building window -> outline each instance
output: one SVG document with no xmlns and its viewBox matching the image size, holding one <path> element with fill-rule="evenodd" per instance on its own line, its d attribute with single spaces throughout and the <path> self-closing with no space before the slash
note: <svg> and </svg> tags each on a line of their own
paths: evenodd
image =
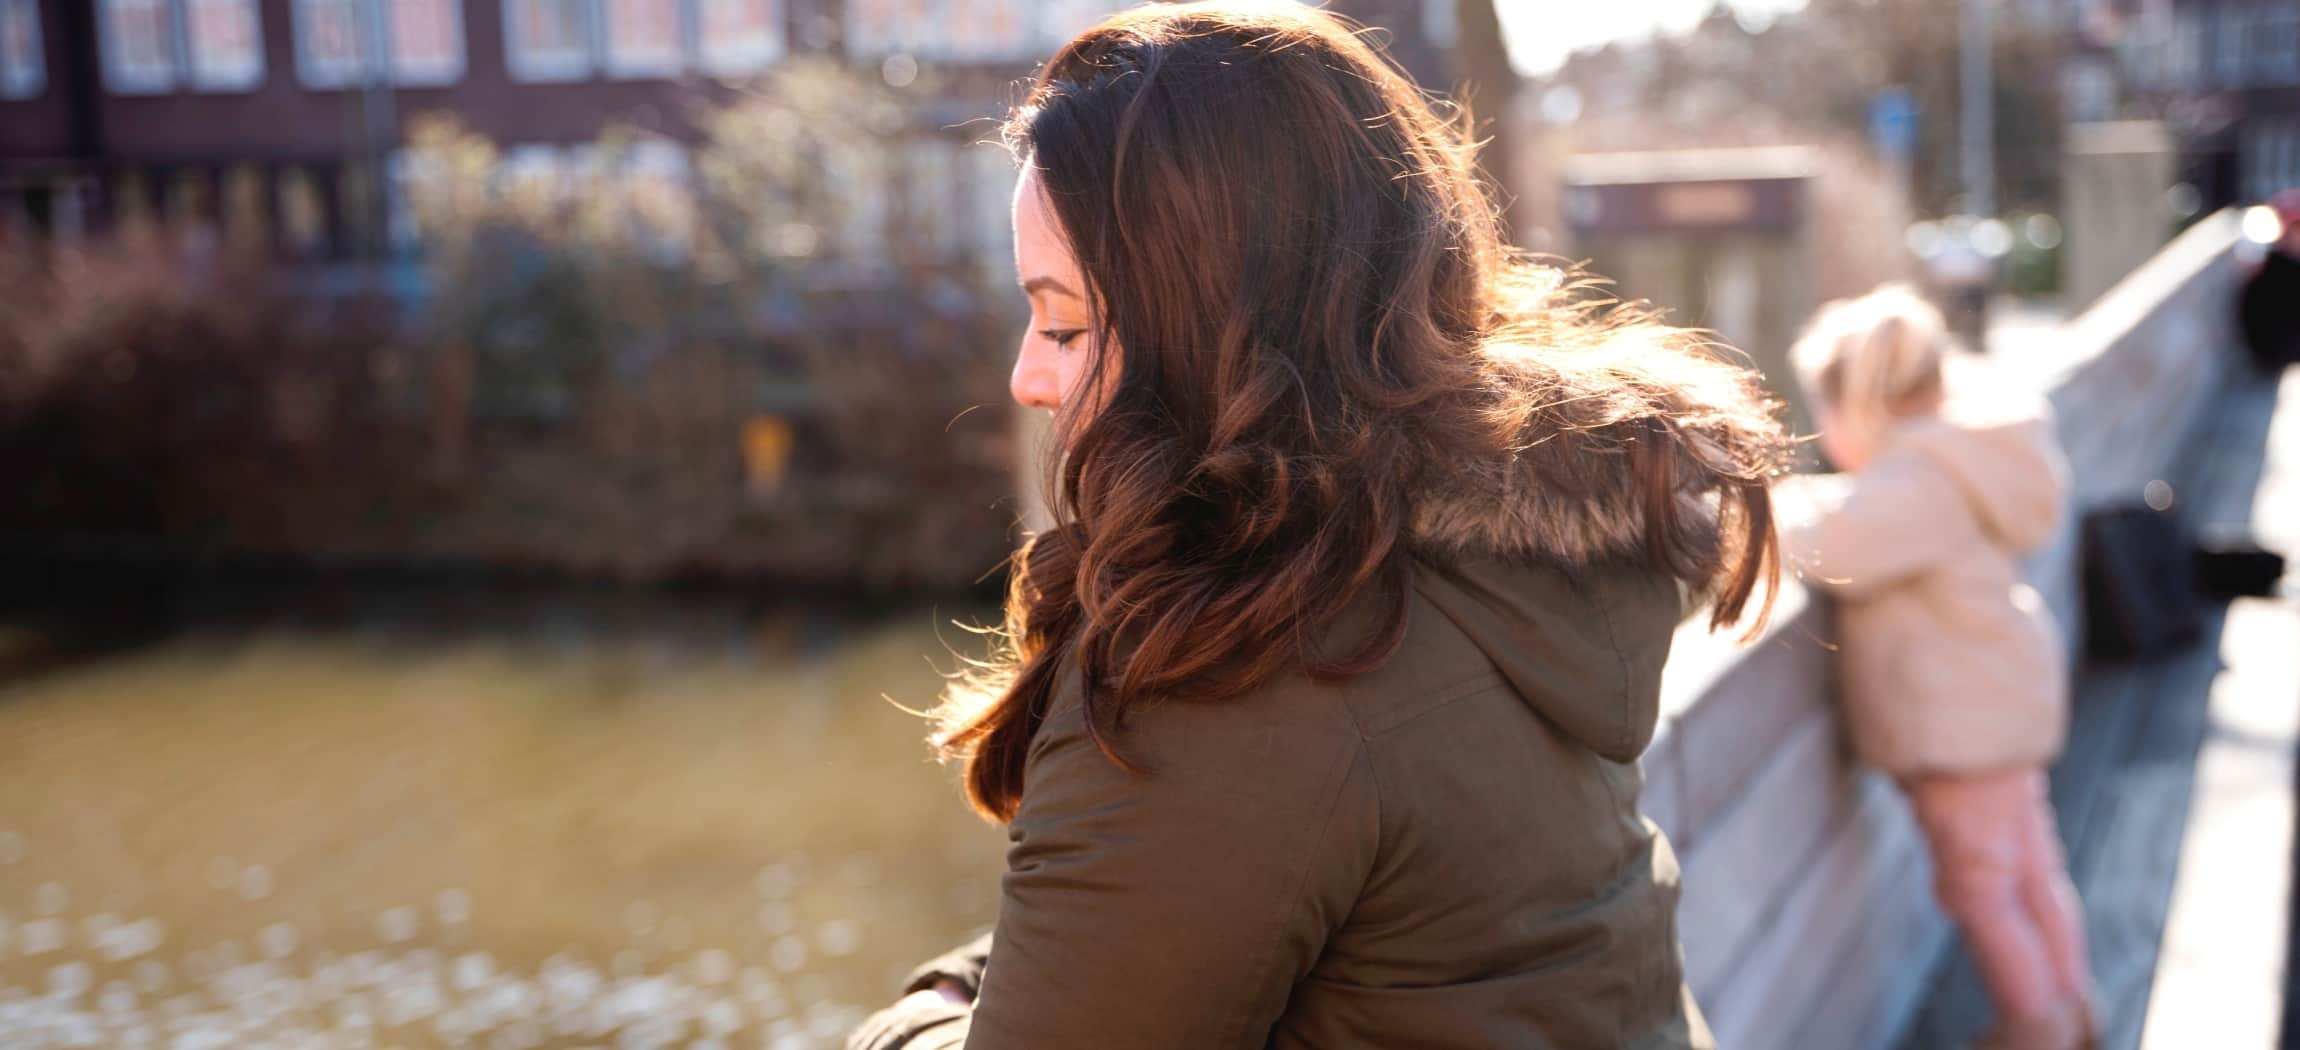
<svg viewBox="0 0 2300 1050">
<path fill-rule="evenodd" d="M 508 0 L 505 9 L 509 45 L 508 64 L 514 79 L 532 82 L 579 80 L 599 73 L 618 78 L 668 78 L 692 70 L 715 76 L 740 76 L 763 71 L 783 53 L 782 0 Z"/>
<path fill-rule="evenodd" d="M 943 38 L 941 57 L 961 61 L 995 61 L 1026 58 L 1035 48 L 1036 42 L 1017 0 L 945 0 L 949 8 L 947 17 L 954 30 Z"/>
<path fill-rule="evenodd" d="M 937 49 L 930 28 L 948 24 L 944 0 L 849 0 L 845 8 L 844 40 L 850 55 L 866 57 L 884 56 L 900 53 L 926 57 Z"/>
<path fill-rule="evenodd" d="M 465 55 L 461 0 L 391 0 L 389 50 L 394 78 L 398 84 L 413 86 L 437 86 L 455 83 L 464 75 Z"/>
<path fill-rule="evenodd" d="M 2246 81 L 2246 50 L 2249 36 L 2250 10 L 2238 8 L 2222 8 L 2214 10 L 2212 17 L 2215 31 L 2213 75 L 2218 84 L 2227 88 L 2241 87 Z"/>
<path fill-rule="evenodd" d="M 367 38 L 359 0 L 298 0 L 295 11 L 300 80 L 308 87 L 319 88 L 341 87 L 362 83 L 367 65 Z"/>
<path fill-rule="evenodd" d="M 2279 4 L 2264 11 L 2259 54 L 2257 58 L 2256 78 L 2263 84 L 2300 84 L 2300 8 Z"/>
<path fill-rule="evenodd" d="M 369 83 L 371 69 L 387 65 L 393 82 L 405 86 L 439 86 L 456 82 L 463 74 L 465 61 L 460 0 L 296 0 L 299 74 L 305 86 L 320 89 L 353 87 Z M 382 48 L 371 42 L 381 32 Z"/>
<path fill-rule="evenodd" d="M 45 73 L 42 38 L 38 18 L 38 0 L 0 0 L 0 99 L 23 99 L 39 95 L 45 89 Z"/>
<path fill-rule="evenodd" d="M 263 47 L 255 0 L 183 0 L 190 87 L 196 90 L 231 91 L 252 89 L 261 82 L 263 71 Z"/>
<path fill-rule="evenodd" d="M 102 10 L 103 62 L 107 83 L 114 92 L 123 94 L 167 92 L 177 85 L 174 12 L 168 0 L 106 0 Z"/>
<path fill-rule="evenodd" d="M 504 6 L 508 47 L 507 62 L 513 78 L 534 83 L 583 79 L 591 75 L 595 66 L 594 4 L 589 0 L 508 0 Z"/>
<path fill-rule="evenodd" d="M 1040 13 L 1032 19 L 1042 28 L 1035 50 L 1050 50 L 1058 48 L 1107 16 L 1128 5 L 1128 0 L 1046 0 Z"/>
<path fill-rule="evenodd" d="M 605 65 L 610 76 L 639 78 L 676 76 L 684 69 L 686 31 L 682 24 L 680 0 L 604 0 L 607 16 Z"/>
<path fill-rule="evenodd" d="M 105 81 L 117 94 L 152 94 L 186 88 L 197 91 L 225 92 L 250 90 L 260 84 L 264 73 L 262 38 L 256 0 L 103 0 L 99 23 Z"/>
<path fill-rule="evenodd" d="M 2180 10 L 2176 18 L 2170 63 L 2171 81 L 2169 86 L 2175 90 L 2192 92 L 2204 90 L 2205 70 L 2204 60 L 2207 28 L 2202 12 L 2192 9 Z"/>
<path fill-rule="evenodd" d="M 699 69 L 708 75 L 726 77 L 753 74 L 766 70 L 782 53 L 783 41 L 779 4 L 774 0 L 694 0 L 699 4 L 700 26 L 698 60 Z"/>
</svg>

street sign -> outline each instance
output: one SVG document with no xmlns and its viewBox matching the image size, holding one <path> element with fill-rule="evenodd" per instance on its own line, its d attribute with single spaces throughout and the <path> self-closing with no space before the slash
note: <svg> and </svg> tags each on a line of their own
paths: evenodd
<svg viewBox="0 0 2300 1050">
<path fill-rule="evenodd" d="M 1904 160 L 1911 156 L 1916 148 L 1918 128 L 1918 110 L 1913 98 L 1905 87 L 1890 87 L 1880 91 L 1872 100 L 1869 110 L 1869 136 L 1872 144 L 1879 154 L 1891 160 Z"/>
</svg>

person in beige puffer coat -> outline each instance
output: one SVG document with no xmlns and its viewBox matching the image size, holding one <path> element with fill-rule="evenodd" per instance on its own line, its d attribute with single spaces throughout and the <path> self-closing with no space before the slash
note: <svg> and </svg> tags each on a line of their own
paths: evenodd
<svg viewBox="0 0 2300 1050">
<path fill-rule="evenodd" d="M 1983 1046 L 2055 1049 L 2087 1045 L 2094 1024 L 2081 914 L 2054 827 L 2043 771 L 2060 752 L 2068 719 L 2065 651 L 2048 609 L 2021 577 L 2018 557 L 2043 545 L 2058 525 L 2068 486 L 2067 470 L 2042 398 L 2012 390 L 1957 353 L 1939 311 L 1905 288 L 1891 287 L 1825 307 L 1791 353 L 1798 376 L 1817 412 L 1822 449 L 1846 473 L 1798 478 L 1782 492 L 1785 550 L 1805 580 L 1837 599 L 1845 717 L 1857 752 L 1903 785 L 1934 855 L 1937 895 L 1970 944 L 1999 1014 Z"/>
</svg>

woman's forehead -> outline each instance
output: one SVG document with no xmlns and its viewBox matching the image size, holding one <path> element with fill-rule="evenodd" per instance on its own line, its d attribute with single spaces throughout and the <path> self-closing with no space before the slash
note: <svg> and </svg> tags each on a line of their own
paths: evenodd
<svg viewBox="0 0 2300 1050">
<path fill-rule="evenodd" d="M 1054 233 L 1055 224 L 1039 178 L 1031 167 L 1025 166 L 1016 181 L 1011 202 L 1013 221 L 1019 249 L 1025 239 L 1040 240 Z"/>
<path fill-rule="evenodd" d="M 1079 264 L 1071 250 L 1034 171 L 1026 167 L 1017 182 L 1012 204 L 1017 280 L 1027 288 L 1052 284 L 1072 293 L 1082 286 Z"/>
</svg>

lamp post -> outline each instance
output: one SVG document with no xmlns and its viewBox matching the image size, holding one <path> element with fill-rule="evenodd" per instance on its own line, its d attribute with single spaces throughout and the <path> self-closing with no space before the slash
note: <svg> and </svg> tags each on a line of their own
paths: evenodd
<svg viewBox="0 0 2300 1050">
<path fill-rule="evenodd" d="M 1978 219 L 1994 218 L 1993 85 L 1991 58 L 1992 15 L 1991 0 L 1960 0 L 1960 119 L 1962 178 L 1966 213 Z"/>
<path fill-rule="evenodd" d="M 391 66 L 390 27 L 384 2 L 364 0 L 356 9 L 363 75 L 361 80 L 362 130 L 360 161 L 367 196 L 359 203 L 368 243 L 359 246 L 372 260 L 386 256 L 389 244 L 389 181 L 388 158 L 398 139 Z"/>
<path fill-rule="evenodd" d="M 1989 303 L 2003 250 L 2003 226 L 1995 218 L 1993 135 L 1992 0 L 1959 0 L 1960 56 L 1960 120 L 1963 215 L 1950 223 L 1954 241 L 1935 262 L 1949 299 L 1951 325 L 1975 350 L 1985 350 L 1989 319 Z"/>
</svg>

